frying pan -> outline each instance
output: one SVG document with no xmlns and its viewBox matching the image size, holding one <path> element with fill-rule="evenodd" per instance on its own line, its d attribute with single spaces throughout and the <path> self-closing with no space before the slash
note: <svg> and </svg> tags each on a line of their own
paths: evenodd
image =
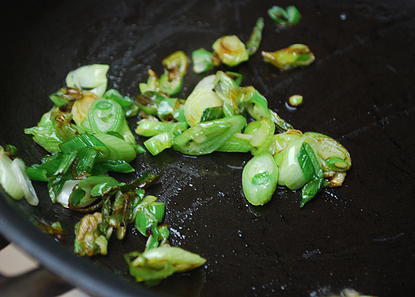
<svg viewBox="0 0 415 297">
<path fill-rule="evenodd" d="M 187 53 L 201 47 L 209 49 L 213 41 L 223 35 L 236 34 L 246 41 L 257 17 L 265 16 L 264 36 L 260 50 L 276 50 L 294 43 L 306 43 L 316 55 L 316 63 L 306 68 L 282 72 L 262 62 L 259 54 L 234 70 L 244 74 L 244 84 L 254 86 L 269 99 L 271 107 L 299 130 L 325 133 L 340 141 L 352 153 L 353 165 L 342 188 L 325 190 L 303 209 L 299 209 L 299 193 L 278 188 L 271 202 L 262 207 L 250 207 L 241 194 L 241 170 L 250 155 L 218 153 L 193 159 L 169 150 L 154 158 L 146 154 L 140 155 L 134 163 L 137 173 L 147 170 L 158 170 L 162 180 L 149 190 L 167 204 L 166 222 L 171 228 L 171 244 L 196 252 L 208 259 L 206 265 L 194 271 L 175 275 L 153 288 L 134 283 L 121 256 L 126 252 L 143 249 L 146 240 L 130 229 L 124 241 L 111 240 L 107 257 L 81 258 L 72 253 L 73 225 L 81 216 L 50 203 L 45 185 L 34 183 L 41 200 L 39 207 L 30 207 L 26 203 L 13 201 L 2 192 L 0 200 L 0 231 L 47 267 L 73 284 L 99 296 L 316 296 L 329 291 L 336 292 L 346 287 L 381 296 L 409 296 L 413 290 L 415 248 L 414 244 L 415 168 L 413 125 L 414 120 L 415 1 L 295 1 L 302 15 L 302 21 L 294 27 L 278 28 L 265 13 L 273 5 L 288 6 L 292 1 L 102 1 L 20 1 L 4 13 L 3 49 L 0 144 L 12 143 L 20 149 L 20 155 L 29 165 L 38 162 L 45 152 L 23 133 L 24 128 L 33 126 L 51 106 L 47 95 L 63 86 L 66 73 L 82 64 L 110 63 L 109 81 L 112 87 L 132 96 L 137 95 L 137 83 L 145 81 L 149 67 L 160 73 L 162 58 L 179 48 Z M 63 244 L 40 232 L 30 221 L 42 219 L 48 222 L 61 221 L 67 234 Z M 303 94 L 305 103 L 293 112 L 285 107 L 286 99 L 293 94 Z M 201 77 L 189 71 L 182 96 L 186 96 Z M 131 173 L 124 180 L 135 178 Z"/>
</svg>

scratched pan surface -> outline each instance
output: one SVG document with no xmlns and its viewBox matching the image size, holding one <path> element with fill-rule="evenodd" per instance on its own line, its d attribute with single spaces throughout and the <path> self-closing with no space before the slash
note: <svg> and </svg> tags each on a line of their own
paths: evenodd
<svg viewBox="0 0 415 297">
<path fill-rule="evenodd" d="M 261 50 L 276 50 L 294 43 L 306 43 L 317 56 L 313 66 L 282 73 L 262 62 L 259 54 L 234 70 L 244 74 L 244 83 L 253 85 L 268 98 L 272 108 L 299 129 L 325 133 L 337 139 L 351 151 L 353 166 L 342 188 L 325 190 L 302 210 L 298 205 L 299 193 L 278 189 L 271 202 L 259 208 L 248 206 L 241 193 L 241 171 L 250 155 L 217 153 L 197 158 L 185 157 L 173 151 L 167 151 L 154 158 L 147 154 L 139 156 L 134 163 L 138 173 L 147 170 L 159 170 L 162 182 L 150 190 L 167 204 L 166 222 L 170 227 L 172 244 L 194 251 L 207 258 L 207 264 L 198 270 L 173 276 L 155 288 L 148 289 L 132 282 L 122 257 L 125 252 L 144 249 L 144 239 L 130 230 L 125 241 L 111 240 L 108 256 L 82 260 L 71 253 L 73 224 L 81 217 L 49 202 L 45 185 L 35 184 L 41 199 L 40 207 L 35 208 L 1 197 L 0 230 L 48 267 L 73 283 L 99 296 L 287 296 L 313 296 L 350 287 L 366 293 L 384 296 L 408 296 L 415 286 L 413 281 L 415 256 L 414 234 L 415 182 L 415 140 L 412 128 L 414 123 L 415 21 L 415 2 L 408 1 L 295 1 L 304 18 L 294 27 L 278 29 L 265 14 L 272 4 L 289 5 L 288 1 L 84 1 L 19 2 L 17 10 L 2 11 L 9 16 L 3 26 L 4 50 L 1 72 L 1 144 L 13 143 L 20 149 L 22 157 L 30 164 L 37 162 L 45 152 L 23 134 L 23 129 L 34 125 L 51 106 L 47 95 L 61 87 L 67 72 L 81 65 L 93 63 L 111 64 L 109 75 L 110 86 L 132 96 L 138 93 L 137 82 L 146 81 L 149 66 L 160 73 L 161 58 L 178 49 L 188 52 L 201 47 L 209 49 L 214 39 L 227 34 L 236 34 L 246 41 L 257 17 L 265 16 L 265 29 Z M 68 234 L 63 245 L 40 233 L 28 221 L 29 217 L 62 222 Z M 300 93 L 305 97 L 303 106 L 294 111 L 285 108 L 286 97 Z M 189 71 L 182 96 L 186 96 L 201 77 Z"/>
</svg>

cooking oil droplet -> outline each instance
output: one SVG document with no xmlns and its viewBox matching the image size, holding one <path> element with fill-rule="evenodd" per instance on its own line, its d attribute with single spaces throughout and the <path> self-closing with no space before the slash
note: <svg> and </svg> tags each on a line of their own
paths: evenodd
<svg viewBox="0 0 415 297">
<path fill-rule="evenodd" d="M 292 106 L 286 102 L 285 103 L 285 107 L 288 109 L 286 110 L 293 111 L 297 110 L 297 107 Z"/>
</svg>

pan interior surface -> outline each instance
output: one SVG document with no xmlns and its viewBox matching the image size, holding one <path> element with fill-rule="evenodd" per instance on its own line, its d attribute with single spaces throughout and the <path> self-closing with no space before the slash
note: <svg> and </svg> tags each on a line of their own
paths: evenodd
<svg viewBox="0 0 415 297">
<path fill-rule="evenodd" d="M 342 188 L 326 189 L 303 209 L 299 209 L 299 194 L 280 187 L 270 202 L 261 208 L 248 205 L 241 192 L 241 170 L 251 155 L 218 153 L 192 159 L 169 149 L 155 158 L 143 153 L 133 163 L 137 173 L 125 176 L 125 180 L 132 180 L 136 174 L 148 170 L 157 170 L 161 176 L 160 182 L 148 191 L 167 203 L 166 223 L 170 228 L 172 245 L 183 247 L 208 259 L 206 265 L 192 272 L 176 274 L 151 289 L 133 282 L 122 254 L 135 250 L 143 250 L 146 240 L 130 228 L 124 241 L 110 240 L 108 256 L 82 259 L 72 254 L 73 226 L 82 216 L 50 203 L 45 184 L 34 183 L 41 201 L 38 207 L 30 207 L 26 203 L 12 201 L 1 192 L 1 231 L 47 266 L 72 282 L 99 296 L 154 296 L 315 296 L 349 287 L 368 294 L 383 296 L 405 296 L 414 289 L 413 276 L 415 259 L 413 210 L 415 206 L 414 157 L 415 139 L 410 128 L 415 120 L 414 50 L 415 44 L 415 3 L 410 1 L 295 1 L 303 17 L 298 25 L 280 28 L 265 13 L 276 2 L 270 1 L 125 1 L 28 1 L 4 19 L 4 65 L 1 70 L 2 83 L 0 144 L 14 143 L 27 164 L 37 163 L 46 152 L 22 132 L 24 128 L 34 126 L 51 106 L 48 95 L 63 86 L 67 72 L 85 64 L 101 63 L 110 65 L 109 86 L 133 97 L 138 94 L 137 83 L 146 81 L 148 68 L 161 72 L 161 60 L 175 50 L 183 50 L 189 55 L 197 48 L 211 49 L 212 44 L 219 36 L 235 34 L 246 41 L 258 16 L 265 17 L 265 28 L 260 50 L 274 51 L 296 43 L 306 43 L 316 56 L 316 62 L 309 67 L 282 72 L 263 62 L 259 53 L 233 70 L 244 74 L 243 85 L 253 85 L 268 99 L 272 108 L 297 129 L 324 133 L 340 141 L 351 153 L 353 165 Z M 52 222 L 60 220 L 67 235 L 63 244 L 56 243 L 29 224 L 29 218 Z M 185 98 L 202 77 L 189 70 L 181 96 Z M 305 103 L 294 111 L 287 109 L 284 102 L 293 94 L 303 94 Z M 285 7 L 293 3 L 279 0 L 278 5 Z M 135 128 L 136 118 L 129 125 Z M 19 224 L 5 225 L 13 221 Z"/>
</svg>

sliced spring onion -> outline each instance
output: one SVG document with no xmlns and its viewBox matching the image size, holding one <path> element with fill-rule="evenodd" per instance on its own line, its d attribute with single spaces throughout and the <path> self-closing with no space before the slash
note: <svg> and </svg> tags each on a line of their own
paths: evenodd
<svg viewBox="0 0 415 297">
<path fill-rule="evenodd" d="M 183 83 L 184 81 L 182 76 L 177 76 L 173 78 L 169 78 L 169 74 L 166 70 L 160 77 L 160 90 L 164 93 L 170 96 L 171 95 L 175 95 L 181 92 L 181 91 L 183 87 Z"/>
<path fill-rule="evenodd" d="M 257 19 L 255 27 L 254 27 L 249 39 L 246 45 L 248 54 L 251 56 L 252 55 L 257 51 L 261 42 L 262 37 L 262 33 L 264 26 L 264 19 L 261 17 Z"/>
<path fill-rule="evenodd" d="M 108 219 L 108 226 L 107 237 L 109 237 L 108 232 L 109 230 L 114 229 L 116 230 L 116 236 L 118 240 L 122 240 L 125 236 L 128 224 L 133 222 L 136 215 L 134 211 L 135 206 L 140 202 L 142 198 L 137 194 L 125 194 L 118 190 L 115 195 L 115 199 L 112 206 L 111 213 L 109 217 L 105 215 L 103 210 L 104 220 L 103 218 L 105 224 Z"/>
<path fill-rule="evenodd" d="M 239 85 L 241 84 L 243 79 L 243 75 L 237 72 L 227 71 L 225 73 L 228 77 L 232 78 L 237 86 L 241 86 Z"/>
<path fill-rule="evenodd" d="M 176 51 L 164 59 L 163 58 L 162 65 L 164 66 L 165 70 L 159 81 L 160 85 L 160 90 L 165 93 L 169 95 L 173 95 L 177 94 L 182 90 L 183 86 L 183 79 L 186 73 L 189 64 L 189 60 L 186 55 L 183 51 Z"/>
<path fill-rule="evenodd" d="M 128 108 L 129 107 L 133 104 L 133 100 L 131 98 L 121 95 L 121 94 L 118 90 L 114 89 L 110 89 L 106 91 L 103 97 L 103 98 L 115 101 L 116 102 L 121 106 L 124 108 Z"/>
<path fill-rule="evenodd" d="M 127 162 L 123 160 L 105 160 L 107 161 L 102 161 L 95 165 L 92 171 L 90 172 L 94 175 L 101 175 L 105 174 L 109 171 L 123 173 L 130 173 L 135 171 L 135 169 Z"/>
<path fill-rule="evenodd" d="M 16 147 L 16 146 L 9 144 L 8 144 L 4 146 L 4 151 L 7 156 L 13 158 L 17 156 L 18 151 Z"/>
<path fill-rule="evenodd" d="M 282 132 L 284 132 L 291 129 L 294 129 L 294 127 L 289 123 L 284 120 L 275 112 L 271 110 L 270 109 L 271 117 L 272 121 L 276 124 L 277 128 Z"/>
<path fill-rule="evenodd" d="M 60 96 L 55 93 L 50 95 L 49 96 L 50 100 L 52 101 L 55 106 L 60 107 L 68 103 L 68 100 L 67 100 Z"/>
<path fill-rule="evenodd" d="M 120 187 L 120 191 L 124 192 L 135 191 L 136 193 L 141 189 L 146 188 L 155 183 L 159 180 L 159 175 L 148 172 L 144 172 L 139 175 L 135 180 L 128 184 L 122 187 Z"/>
<path fill-rule="evenodd" d="M 224 105 L 224 111 L 225 115 L 239 114 L 240 112 L 236 101 L 238 94 L 237 92 L 239 88 L 234 79 L 222 71 L 218 71 L 216 74 L 216 78 L 214 84 L 214 90 L 218 97 L 223 101 Z"/>
<path fill-rule="evenodd" d="M 107 253 L 108 240 L 99 230 L 99 226 L 102 222 L 102 213 L 97 212 L 93 214 L 88 214 L 83 217 L 80 222 L 75 225 L 75 233 L 74 252 L 82 256 L 91 256 L 99 254 L 106 255 Z"/>
<path fill-rule="evenodd" d="M 56 202 L 62 205 L 63 207 L 68 208 L 69 206 L 69 198 L 74 188 L 78 183 L 79 185 L 80 180 L 69 180 L 64 183 L 62 188 L 59 194 L 56 198 Z"/>
<path fill-rule="evenodd" d="M 223 105 L 222 101 L 213 90 L 215 82 L 215 75 L 214 75 L 203 78 L 196 86 L 192 92 L 188 97 L 185 103 L 184 108 L 184 112 L 187 123 L 191 126 L 197 125 L 200 121 L 202 117 L 203 113 L 207 108 L 218 107 Z"/>
<path fill-rule="evenodd" d="M 276 188 L 278 179 L 278 168 L 271 154 L 269 153 L 263 153 L 252 158 L 244 167 L 242 175 L 242 181 L 243 191 L 246 198 L 252 205 L 263 205 L 268 202 L 269 202 Z"/>
<path fill-rule="evenodd" d="M 68 180 L 69 180 L 73 179 L 72 175 L 70 171 L 68 171 L 64 174 L 57 175 L 53 175 L 49 177 L 48 186 L 48 190 L 50 198 L 53 203 L 55 203 L 57 199 L 57 197 L 60 193 L 63 187 L 64 183 Z"/>
<path fill-rule="evenodd" d="M 155 281 L 166 278 L 176 272 L 182 272 L 196 268 L 204 264 L 206 260 L 198 255 L 187 251 L 178 247 L 172 247 L 167 245 L 165 246 L 159 247 L 147 250 L 143 253 L 135 252 L 128 253 L 124 257 L 129 267 L 130 274 L 135 277 L 137 282 L 144 282 Z"/>
<path fill-rule="evenodd" d="M 46 150 L 51 153 L 59 152 L 60 150 L 59 145 L 64 142 L 74 137 L 77 132 L 76 127 L 70 123 L 71 119 L 70 115 L 66 113 L 60 111 L 55 107 L 48 112 L 43 115 L 40 121 L 37 126 L 30 128 L 24 130 L 24 133 L 33 135 L 33 140 L 41 146 Z"/>
<path fill-rule="evenodd" d="M 48 175 L 46 170 L 44 169 L 33 167 L 27 167 L 26 169 L 26 173 L 31 180 L 46 182 L 49 181 Z"/>
<path fill-rule="evenodd" d="M 107 78 L 106 76 L 109 69 L 109 65 L 97 64 L 90 65 L 86 65 L 78 68 L 68 73 L 66 80 L 66 86 L 76 88 L 87 90 L 95 94 L 98 98 L 102 97 L 105 92 L 107 85 Z"/>
<path fill-rule="evenodd" d="M 307 180 L 310 180 L 316 178 L 322 178 L 323 176 L 323 172 L 321 168 L 320 164 L 311 146 L 307 142 L 303 142 L 299 152 L 298 155 L 298 161 L 304 176 Z"/>
<path fill-rule="evenodd" d="M 155 201 L 153 198 L 158 199 L 152 195 L 153 201 L 148 201 L 148 197 L 143 199 L 143 205 L 139 207 L 139 209 L 135 218 L 135 227 L 142 235 L 147 236 L 147 230 L 151 228 L 154 224 L 156 227 L 158 223 L 162 222 L 165 214 L 165 203 Z"/>
<path fill-rule="evenodd" d="M 234 134 L 240 132 L 246 123 L 246 119 L 242 116 L 233 116 L 225 118 L 214 120 L 197 124 L 197 125 L 188 129 L 174 138 L 174 149 L 188 155 L 201 155 L 208 154 L 216 150 L 220 147 Z"/>
<path fill-rule="evenodd" d="M 297 107 L 301 105 L 303 102 L 303 96 L 299 95 L 293 95 L 289 97 L 288 101 L 289 105 L 294 106 L 292 107 Z"/>
<path fill-rule="evenodd" d="M 136 98 L 137 103 L 139 109 L 143 111 L 145 114 L 150 115 L 157 116 L 159 119 L 168 121 L 174 118 L 178 121 L 184 121 L 184 114 L 183 107 L 184 101 L 180 99 L 168 97 L 160 93 L 156 92 L 146 92 Z"/>
<path fill-rule="evenodd" d="M 280 24 L 284 24 L 288 23 L 287 18 L 287 14 L 285 9 L 281 7 L 277 6 L 272 6 L 267 12 L 271 19 Z"/>
<path fill-rule="evenodd" d="M 50 176 L 52 176 L 58 169 L 61 163 L 63 158 L 63 154 L 61 153 L 56 153 L 54 154 L 45 156 L 41 161 L 41 164 L 37 164 L 31 165 L 32 166 L 26 168 L 26 172 L 28 175 L 30 179 L 40 181 L 49 181 Z"/>
<path fill-rule="evenodd" d="M 64 154 L 59 165 L 57 169 L 53 174 L 53 175 L 57 175 L 64 174 L 68 171 L 72 164 L 75 160 L 77 155 L 77 151 L 71 151 L 70 153 Z"/>
<path fill-rule="evenodd" d="M 194 72 L 199 73 L 205 72 L 210 70 L 214 67 L 212 59 L 213 59 L 213 53 L 210 52 L 202 48 L 192 52 L 192 54 L 193 68 Z"/>
<path fill-rule="evenodd" d="M 263 118 L 271 118 L 270 110 L 268 107 L 268 103 L 267 99 L 263 96 L 252 86 L 247 86 L 249 87 L 244 87 L 239 89 L 240 94 L 239 100 L 241 104 L 245 107 L 248 112 L 254 119 L 259 120 Z"/>
<path fill-rule="evenodd" d="M 99 151 L 104 151 L 105 149 L 105 144 L 101 141 L 94 135 L 87 133 L 83 133 L 79 135 L 66 142 L 62 143 L 60 146 L 61 151 L 65 154 L 69 154 L 72 152 L 87 148 L 94 148 L 98 150 Z"/>
<path fill-rule="evenodd" d="M 12 169 L 12 160 L 6 155 L 2 146 L 0 146 L 0 184 L 9 195 L 14 199 L 19 200 L 24 197 L 24 192 L 20 184 L 18 179 L 14 173 Z"/>
<path fill-rule="evenodd" d="M 217 151 L 222 152 L 239 152 L 241 153 L 246 152 L 250 152 L 252 148 L 250 141 L 251 136 L 248 136 L 244 134 L 238 133 L 236 133 L 228 139 L 226 141 L 222 146 L 217 149 Z"/>
<path fill-rule="evenodd" d="M 17 158 L 12 161 L 11 166 L 10 168 L 17 180 L 17 182 L 21 188 L 24 194 L 24 196 L 28 203 L 33 206 L 37 206 L 39 204 L 39 200 L 36 193 L 35 189 L 34 189 L 32 184 L 25 171 L 26 167 L 24 163 L 21 159 Z"/>
<path fill-rule="evenodd" d="M 303 134 L 305 135 L 309 141 L 308 142 L 313 148 L 316 153 L 322 161 L 323 170 L 328 171 L 344 172 L 351 168 L 351 159 L 350 154 L 345 147 L 338 142 L 332 138 L 323 134 L 319 133 L 311 132 L 307 132 Z"/>
<path fill-rule="evenodd" d="M 157 100 L 157 116 L 161 119 L 168 117 L 168 116 L 173 114 L 176 108 L 178 103 L 178 99 L 174 98 L 170 98 L 162 96 L 160 96 Z"/>
<path fill-rule="evenodd" d="M 279 172 L 278 185 L 285 186 L 292 190 L 298 189 L 305 185 L 310 180 L 307 180 L 302 171 L 298 161 L 298 154 L 301 148 L 303 142 L 303 138 L 301 138 L 288 145 L 287 149 L 284 150 L 276 155 L 275 158 L 277 164 L 279 168 Z"/>
<path fill-rule="evenodd" d="M 121 105 L 115 101 L 102 98 L 93 103 L 93 104 L 90 108 L 88 115 L 89 122 L 91 127 L 95 133 L 105 133 L 111 131 L 119 132 L 123 123 L 125 119 L 123 111 Z"/>
<path fill-rule="evenodd" d="M 161 133 L 168 132 L 170 132 L 176 135 L 182 133 L 188 126 L 186 122 L 161 122 L 144 119 L 139 121 L 137 127 L 135 131 L 138 135 L 149 137 L 157 135 Z"/>
<path fill-rule="evenodd" d="M 43 220 L 37 220 L 34 222 L 36 226 L 40 228 L 40 230 L 50 235 L 52 235 L 55 240 L 60 241 L 64 241 L 64 231 L 62 226 L 60 222 L 56 221 L 52 223 L 51 224 Z"/>
<path fill-rule="evenodd" d="M 224 116 L 223 108 L 220 106 L 216 106 L 218 107 L 212 107 L 206 108 L 203 112 L 201 117 L 200 122 L 203 122 L 221 118 Z"/>
<path fill-rule="evenodd" d="M 232 67 L 237 65 L 245 61 L 247 61 L 249 56 L 244 43 L 235 35 L 230 35 L 228 36 L 224 36 L 216 40 L 212 46 L 215 53 L 223 63 L 227 65 Z"/>
<path fill-rule="evenodd" d="M 98 156 L 98 152 L 95 150 L 91 148 L 85 148 L 87 149 L 80 150 L 77 155 L 76 172 L 76 176 L 80 176 L 84 174 L 86 174 L 90 172 L 94 166 Z"/>
<path fill-rule="evenodd" d="M 187 69 L 189 64 L 189 60 L 185 53 L 182 51 L 176 51 L 165 58 L 163 59 L 162 64 L 166 70 L 167 70 L 175 75 L 183 76 L 187 73 Z"/>
<path fill-rule="evenodd" d="M 159 80 L 158 76 L 157 75 L 153 70 L 149 69 L 148 72 L 149 77 L 146 83 L 139 83 L 139 89 L 142 95 L 143 94 L 147 92 L 152 91 L 156 92 L 160 91 Z"/>
<path fill-rule="evenodd" d="M 123 160 L 129 162 L 135 159 L 136 155 L 135 146 L 115 136 L 107 134 L 95 134 L 95 137 L 104 144 L 107 150 L 101 152 L 104 153 L 103 160 Z"/>
<path fill-rule="evenodd" d="M 121 95 L 121 94 L 118 90 L 114 89 L 109 89 L 111 90 L 106 91 L 103 97 L 106 99 L 108 99 L 116 101 L 123 109 L 126 117 L 136 116 L 138 111 L 138 107 L 135 103 L 130 97 Z"/>
<path fill-rule="evenodd" d="M 195 86 L 193 91 L 197 90 L 198 89 L 206 88 L 209 89 L 213 89 L 215 84 L 216 76 L 217 75 L 214 74 L 206 76 L 198 82 L 196 86 Z"/>
<path fill-rule="evenodd" d="M 289 6 L 285 9 L 281 7 L 277 6 L 274 6 L 268 10 L 268 14 L 272 20 L 279 24 L 284 25 L 293 25 L 297 24 L 300 20 L 301 19 L 301 15 L 298 10 L 295 6 Z"/>
<path fill-rule="evenodd" d="M 289 6 L 286 8 L 287 18 L 290 25 L 294 25 L 298 23 L 300 21 L 301 17 L 301 15 L 297 8 L 294 6 Z"/>
<path fill-rule="evenodd" d="M 275 149 L 275 153 L 278 153 L 284 150 L 296 140 L 300 139 L 303 135 L 300 130 L 288 130 L 287 132 L 274 135 Z"/>
<path fill-rule="evenodd" d="M 68 204 L 70 208 L 83 208 L 93 203 L 97 199 L 108 191 L 112 189 L 112 187 L 117 186 L 123 185 L 113 178 L 108 176 L 91 176 L 84 180 L 83 180 L 75 186 L 69 196 Z"/>
<path fill-rule="evenodd" d="M 173 137 L 172 133 L 168 132 L 164 132 L 156 135 L 148 139 L 144 142 L 144 145 L 149 152 L 154 156 L 160 153 L 164 150 L 173 146 Z"/>
<path fill-rule="evenodd" d="M 318 179 L 314 179 L 309 182 L 302 187 L 301 197 L 300 208 L 304 207 L 306 203 L 307 203 L 315 197 L 321 189 L 323 185 L 323 180 L 324 179 L 320 178 Z"/>
<path fill-rule="evenodd" d="M 264 118 L 259 121 L 251 122 L 245 130 L 245 134 L 250 134 L 251 136 L 250 142 L 252 146 L 251 154 L 255 155 L 263 153 L 261 152 L 269 151 L 273 141 L 274 137 L 275 128 L 275 124 L 268 118 Z"/>
<path fill-rule="evenodd" d="M 323 171 L 321 167 L 320 163 L 311 146 L 311 145 L 304 141 L 298 154 L 298 161 L 304 176 L 309 182 L 305 184 L 302 190 L 301 200 L 300 207 L 302 207 L 308 202 L 315 197 L 315 196 L 320 190 L 323 184 Z"/>
<path fill-rule="evenodd" d="M 137 146 L 136 144 L 136 150 L 137 154 L 141 154 L 146 152 L 146 150 L 143 146 L 138 144 Z"/>
<path fill-rule="evenodd" d="M 160 225 L 162 226 L 154 227 L 154 225 L 151 229 L 151 233 L 146 243 L 145 251 L 162 246 L 167 244 L 167 241 L 170 234 L 168 227 L 165 225 Z"/>
<path fill-rule="evenodd" d="M 264 61 L 270 63 L 279 69 L 283 71 L 291 69 L 296 67 L 303 66 L 307 66 L 314 62 L 315 58 L 309 47 L 303 44 L 294 44 L 286 48 L 273 52 L 267 52 L 263 51 L 262 54 Z"/>
<path fill-rule="evenodd" d="M 137 144 L 135 138 L 131 130 L 125 117 L 124 116 L 121 126 L 120 131 L 116 132 L 109 132 L 108 134 L 116 133 L 112 135 L 114 135 L 118 134 L 119 138 L 120 138 L 133 145 Z"/>
<path fill-rule="evenodd" d="M 89 112 L 90 108 L 98 98 L 96 95 L 88 91 L 82 91 L 82 98 L 81 98 L 73 103 L 71 111 L 73 118 L 74 122 L 79 126 L 82 126 L 82 124 L 87 117 Z"/>
<path fill-rule="evenodd" d="M 56 92 L 52 94 L 49 95 L 49 99 L 53 102 L 55 106 L 60 107 L 64 106 L 72 101 L 80 100 L 83 96 L 82 92 L 80 89 L 76 88 L 71 88 L 65 87 L 67 88 L 62 88 Z"/>
</svg>

